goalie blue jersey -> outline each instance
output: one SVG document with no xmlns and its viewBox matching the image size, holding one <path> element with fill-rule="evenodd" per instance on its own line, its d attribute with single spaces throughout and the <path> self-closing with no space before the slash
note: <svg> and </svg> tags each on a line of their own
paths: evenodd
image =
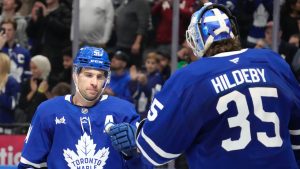
<svg viewBox="0 0 300 169">
<path fill-rule="evenodd" d="M 133 105 L 128 102 L 112 96 L 103 95 L 101 101 L 92 107 L 87 108 L 74 105 L 71 101 L 72 99 L 71 95 L 67 95 L 54 98 L 44 102 L 38 107 L 25 140 L 25 143 L 21 157 L 19 168 L 26 168 L 30 166 L 36 168 L 63 169 L 124 169 L 144 169 L 140 156 L 129 160 L 124 160 L 122 155 L 112 147 L 110 139 L 104 129 L 105 124 L 109 122 L 118 123 L 127 122 L 136 126 L 139 121 L 139 117 L 135 110 Z"/>
<path fill-rule="evenodd" d="M 144 157 L 151 163 L 155 165 L 161 165 L 168 162 L 184 153 L 187 158 L 190 169 L 298 169 L 297 160 L 299 160 L 300 138 L 300 88 L 292 73 L 288 64 L 277 54 L 269 50 L 245 49 L 238 51 L 221 53 L 215 56 L 198 60 L 179 70 L 167 81 L 161 92 L 156 95 L 152 103 L 148 116 L 140 130 L 137 139 L 137 144 Z"/>
</svg>

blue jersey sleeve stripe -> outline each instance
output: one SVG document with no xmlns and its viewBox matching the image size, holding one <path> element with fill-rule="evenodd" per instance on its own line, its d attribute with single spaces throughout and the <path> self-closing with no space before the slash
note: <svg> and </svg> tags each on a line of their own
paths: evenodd
<svg viewBox="0 0 300 169">
<path fill-rule="evenodd" d="M 290 134 L 293 135 L 300 135 L 300 130 L 289 130 Z"/>
<path fill-rule="evenodd" d="M 32 167 L 38 168 L 47 167 L 47 163 L 46 162 L 42 163 L 39 164 L 35 163 L 29 161 L 23 157 L 21 157 L 20 162 L 27 165 L 34 166 Z"/>
<path fill-rule="evenodd" d="M 146 135 L 143 130 L 143 128 L 141 132 L 141 137 L 143 137 L 147 144 L 160 156 L 164 158 L 172 159 L 175 158 L 179 157 L 182 154 L 177 154 L 169 153 L 161 149 L 160 147 L 155 144 L 153 140 L 152 140 L 147 136 Z"/>
</svg>

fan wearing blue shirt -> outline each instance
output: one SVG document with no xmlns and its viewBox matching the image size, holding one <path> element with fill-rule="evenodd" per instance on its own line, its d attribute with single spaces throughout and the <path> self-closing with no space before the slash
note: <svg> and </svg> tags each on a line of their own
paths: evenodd
<svg viewBox="0 0 300 169">
<path fill-rule="evenodd" d="M 105 92 L 106 94 L 115 96 L 126 100 L 130 102 L 133 102 L 132 95 L 129 88 L 129 83 L 131 79 L 129 72 L 127 68 L 127 64 L 129 59 L 129 56 L 125 53 L 119 50 L 113 54 L 113 55 L 111 59 L 111 68 L 112 70 L 110 82 L 108 86 L 106 87 Z"/>
</svg>

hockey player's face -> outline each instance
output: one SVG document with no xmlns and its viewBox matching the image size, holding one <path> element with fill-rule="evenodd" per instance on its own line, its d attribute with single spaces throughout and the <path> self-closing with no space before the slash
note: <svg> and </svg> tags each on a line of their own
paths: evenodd
<svg viewBox="0 0 300 169">
<path fill-rule="evenodd" d="M 97 70 L 91 69 L 82 69 L 80 73 L 78 75 L 78 80 L 77 82 L 78 88 L 83 97 L 88 100 L 91 101 L 95 100 L 101 93 L 102 87 L 106 79 L 105 76 L 104 71 Z"/>
</svg>

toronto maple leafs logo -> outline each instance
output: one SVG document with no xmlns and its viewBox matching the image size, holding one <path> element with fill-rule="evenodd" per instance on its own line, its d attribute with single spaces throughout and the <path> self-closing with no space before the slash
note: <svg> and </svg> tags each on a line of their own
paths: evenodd
<svg viewBox="0 0 300 169">
<path fill-rule="evenodd" d="M 84 168 L 89 168 L 102 169 L 105 165 L 108 158 L 109 152 L 109 148 L 104 147 L 101 149 L 96 153 L 95 152 L 96 144 L 93 143 L 93 141 L 88 134 L 84 133 L 78 141 L 78 144 L 76 144 L 77 154 L 72 150 L 68 149 L 69 148 L 63 150 L 65 159 L 68 163 L 68 165 L 71 169 Z"/>
</svg>

